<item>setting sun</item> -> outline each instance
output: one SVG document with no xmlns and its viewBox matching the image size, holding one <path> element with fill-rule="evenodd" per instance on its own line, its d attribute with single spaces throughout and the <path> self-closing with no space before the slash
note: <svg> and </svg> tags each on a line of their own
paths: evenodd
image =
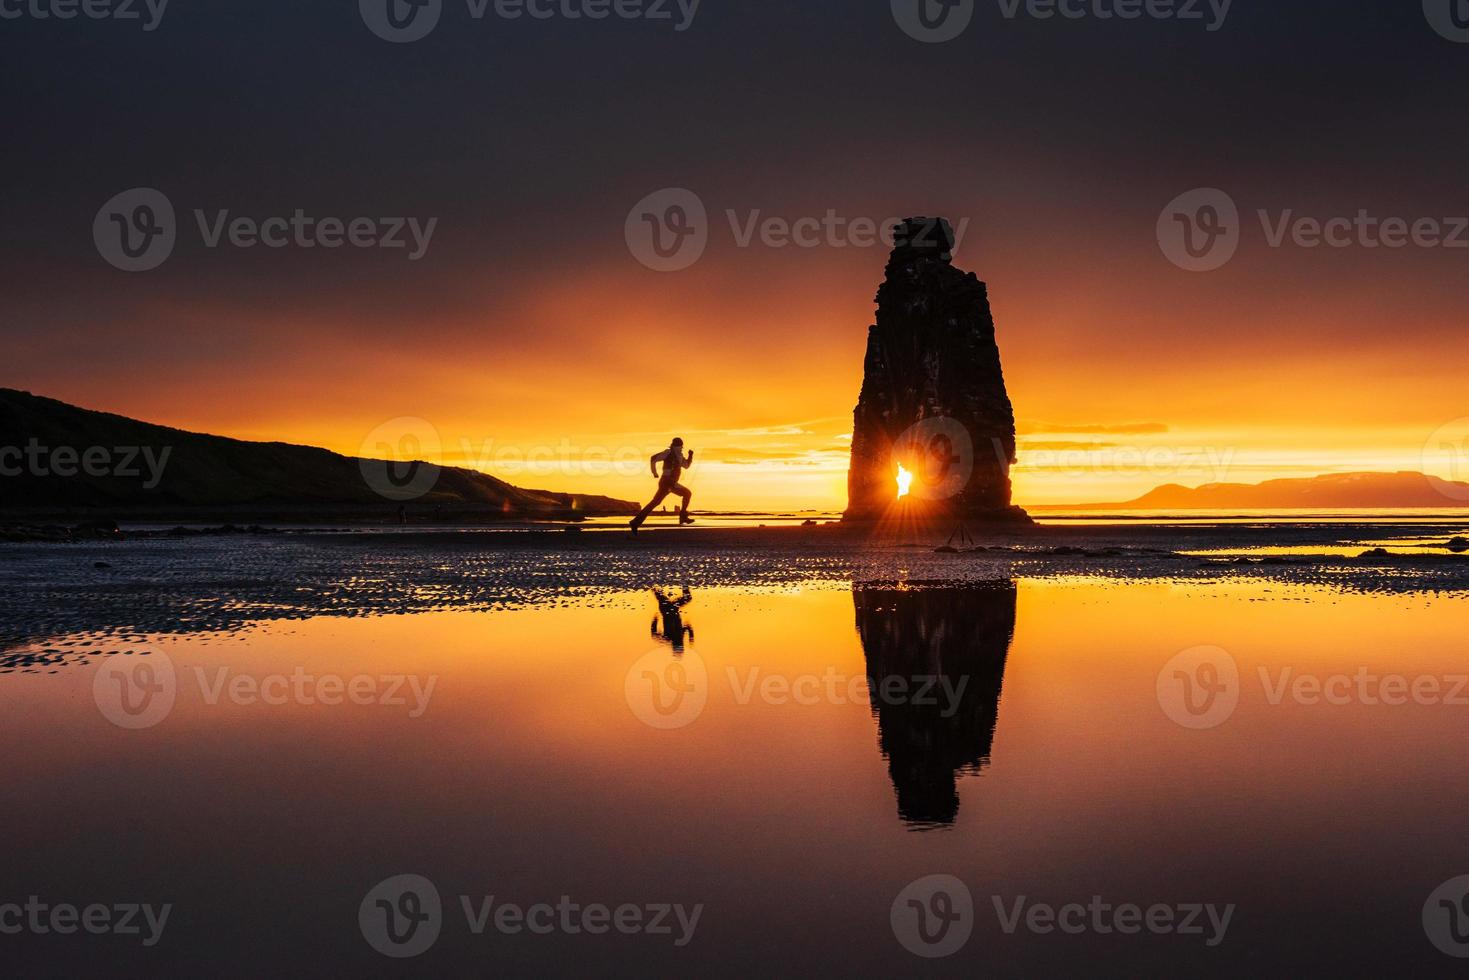
<svg viewBox="0 0 1469 980">
<path fill-rule="evenodd" d="M 897 480 L 898 490 L 897 495 L 899 499 L 905 497 L 909 494 L 913 478 L 913 474 L 906 470 L 901 463 L 898 466 Z"/>
</svg>

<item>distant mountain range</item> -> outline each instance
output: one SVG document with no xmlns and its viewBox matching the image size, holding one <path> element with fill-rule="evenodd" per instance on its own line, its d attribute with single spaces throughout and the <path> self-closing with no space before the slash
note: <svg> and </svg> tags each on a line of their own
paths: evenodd
<svg viewBox="0 0 1469 980">
<path fill-rule="evenodd" d="M 116 415 L 84 409 L 22 391 L 0 388 L 0 518 L 9 510 L 102 509 L 106 511 L 248 510 L 257 511 L 395 512 L 401 503 L 418 512 L 430 508 L 489 516 L 530 517 L 636 513 L 638 504 L 611 498 L 522 489 L 474 470 L 349 457 L 315 447 L 244 441 L 164 427 Z"/>
<path fill-rule="evenodd" d="M 1469 483 L 1447 481 L 1418 472 L 1404 471 L 1394 473 L 1366 472 L 1323 475 L 1311 478 L 1279 479 L 1256 484 L 1215 483 L 1193 488 L 1172 484 L 1161 486 L 1136 499 L 1124 502 L 1065 505 L 1029 506 L 1029 510 L 1251 510 L 1255 509 L 1424 508 L 1452 509 L 1469 507 Z"/>
</svg>

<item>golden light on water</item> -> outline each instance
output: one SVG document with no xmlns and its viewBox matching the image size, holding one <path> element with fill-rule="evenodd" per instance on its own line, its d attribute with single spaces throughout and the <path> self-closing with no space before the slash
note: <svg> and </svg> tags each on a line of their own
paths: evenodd
<svg viewBox="0 0 1469 980">
<path fill-rule="evenodd" d="M 897 496 L 901 499 L 909 494 L 913 478 L 913 474 L 906 470 L 901 463 L 898 466 L 897 480 L 898 490 Z"/>
</svg>

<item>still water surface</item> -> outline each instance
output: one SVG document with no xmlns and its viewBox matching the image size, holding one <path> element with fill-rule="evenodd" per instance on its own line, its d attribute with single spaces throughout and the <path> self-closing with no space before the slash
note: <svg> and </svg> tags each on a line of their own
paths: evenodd
<svg viewBox="0 0 1469 980">
<path fill-rule="evenodd" d="M 1322 972 L 1447 974 L 1463 964 L 1434 949 L 1422 919 L 1431 892 L 1469 869 L 1464 766 L 1469 692 L 1453 686 L 1469 669 L 1469 599 L 1352 594 L 1257 584 L 1183 585 L 1025 579 L 974 586 L 824 582 L 778 590 L 667 590 L 663 609 L 645 592 L 507 611 L 309 619 L 225 634 L 73 639 L 98 653 L 82 663 L 0 676 L 6 735 L 6 856 L 0 901 L 171 904 L 167 926 L 151 949 L 129 936 L 0 935 L 0 951 L 16 975 L 635 975 L 678 970 L 713 975 L 1301 975 Z M 376 884 L 404 873 L 427 878 L 443 902 L 435 940 L 417 957 L 398 960 L 376 953 L 360 920 L 424 907 L 364 902 Z M 548 934 L 474 929 L 460 897 L 480 909 L 502 905 L 637 906 L 644 926 L 665 905 L 667 933 L 572 932 L 559 919 Z M 1177 927 L 1192 905 L 1232 908 L 1223 931 L 1198 912 L 1199 934 L 1144 929 L 1125 935 L 1099 906 L 1170 906 Z M 967 940 L 944 959 L 909 952 L 919 913 L 966 915 Z M 1202 711 L 1219 674 L 1173 658 L 1201 646 L 1225 653 L 1239 680 Z M 899 898 L 915 882 L 939 874 L 962 883 L 969 905 Z M 1437 679 L 1439 693 L 1386 704 L 1382 678 Z M 143 705 L 107 675 L 169 685 L 172 706 Z M 1089 906 L 1079 932 L 1048 928 L 1044 907 Z M 1345 695 L 1311 703 L 1311 677 Z M 1034 928 L 1013 915 L 1041 905 Z"/>
</svg>

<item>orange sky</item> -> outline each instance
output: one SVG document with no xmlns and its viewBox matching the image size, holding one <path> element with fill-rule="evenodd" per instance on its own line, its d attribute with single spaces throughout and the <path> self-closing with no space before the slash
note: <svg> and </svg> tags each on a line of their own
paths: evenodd
<svg viewBox="0 0 1469 980">
<path fill-rule="evenodd" d="M 675 33 L 651 23 L 519 23 L 494 31 L 442 30 L 420 44 L 387 46 L 335 5 L 298 4 L 246 18 L 198 4 L 172 33 L 124 32 L 103 45 L 59 22 L 6 33 L 13 88 L 0 154 L 18 176 L 0 186 L 8 232 L 0 246 L 0 384 L 156 422 L 247 438 L 289 440 L 358 453 L 367 434 L 398 416 L 428 419 L 449 455 L 525 485 L 639 498 L 651 490 L 643 459 L 680 434 L 701 454 L 689 480 L 700 508 L 842 508 L 847 436 L 886 248 L 737 246 L 726 216 L 881 220 L 925 213 L 969 225 L 956 261 L 989 283 L 1009 392 L 1023 429 L 1014 481 L 1019 504 L 1125 500 L 1164 482 L 1246 481 L 1356 469 L 1421 469 L 1469 480 L 1469 455 L 1421 454 L 1440 427 L 1465 418 L 1464 248 L 1269 245 L 1258 217 L 1448 219 L 1464 214 L 1462 106 L 1466 47 L 1444 40 L 1412 2 L 1324 17 L 1313 4 L 1238 4 L 1220 32 L 1157 19 L 1007 19 L 991 8 L 961 40 L 922 45 L 897 27 L 887 5 L 810 0 L 799 4 L 709 4 L 695 29 Z M 318 218 L 413 216 L 438 223 L 422 262 L 380 249 L 207 247 L 192 223 L 195 209 L 261 219 L 303 210 Z M 635 262 L 623 238 L 630 207 L 671 186 L 697 192 L 712 219 L 710 248 L 689 270 L 661 275 Z M 99 207 L 128 187 L 156 187 L 180 214 L 178 247 L 159 269 L 130 275 L 104 262 L 92 233 Z M 1238 255 L 1217 272 L 1187 273 L 1164 258 L 1155 235 L 1161 212 L 1182 193 L 1211 186 L 1228 192 L 1243 219 Z M 597 447 L 633 461 L 610 472 L 583 459 Z M 556 464 L 513 465 L 538 449 Z"/>
<path fill-rule="evenodd" d="M 21 371 L 20 386 L 72 402 L 172 425 L 250 439 L 282 439 L 357 454 L 369 432 L 397 416 L 422 417 L 439 432 L 445 463 L 471 465 L 523 486 L 640 498 L 650 490 L 645 458 L 680 434 L 701 457 L 689 479 L 699 508 L 841 509 L 845 504 L 846 448 L 885 249 L 763 251 L 716 243 L 702 262 L 681 274 L 653 274 L 612 248 L 591 261 L 523 278 L 511 293 L 462 293 L 421 314 L 353 310 L 349 318 L 304 306 L 224 310 L 223 300 L 149 297 L 146 315 L 177 340 L 146 385 L 103 364 Z M 1128 500 L 1161 483 L 1247 482 L 1344 470 L 1426 469 L 1454 477 L 1448 460 L 1421 456 L 1435 429 L 1464 416 L 1462 365 L 1450 356 L 1460 314 L 1446 291 L 1435 294 L 1404 276 L 1401 256 L 1373 256 L 1379 268 L 1339 285 L 1363 256 L 1246 254 L 1221 271 L 1202 276 L 1174 269 L 1141 227 L 1143 241 L 1097 265 L 1089 238 L 1000 249 L 980 230 L 955 259 L 988 279 L 1007 380 L 1022 434 L 1015 497 L 1022 504 Z M 230 357 L 218 357 L 203 324 L 236 345 Z"/>
</svg>

